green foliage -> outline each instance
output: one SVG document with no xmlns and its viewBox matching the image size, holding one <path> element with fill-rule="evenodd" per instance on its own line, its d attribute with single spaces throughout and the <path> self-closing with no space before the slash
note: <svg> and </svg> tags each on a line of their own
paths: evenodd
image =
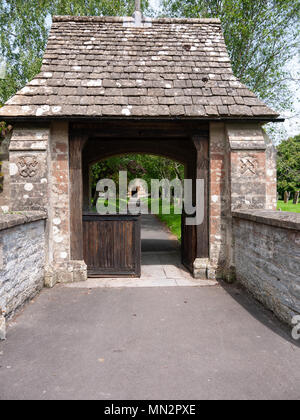
<svg viewBox="0 0 300 420">
<path fill-rule="evenodd" d="M 300 190 L 300 135 L 294 137 L 282 142 L 277 148 L 277 167 L 278 189 L 279 194 L 283 197 L 284 192 L 287 191 L 293 193 Z"/>
<path fill-rule="evenodd" d="M 162 201 L 160 198 L 160 202 L 159 207 L 160 211 L 158 217 L 162 222 L 166 224 L 166 225 L 170 230 L 177 238 L 180 242 L 181 240 L 181 236 L 182 232 L 181 231 L 181 223 L 182 219 L 180 214 L 174 214 L 174 205 L 170 205 L 170 214 L 163 214 L 162 209 Z M 148 206 L 151 206 L 150 202 Z"/>
<path fill-rule="evenodd" d="M 19 90 L 40 71 L 43 56 L 48 36 L 50 26 L 51 16 L 56 15 L 88 15 L 92 16 L 113 15 L 132 15 L 134 8 L 134 0 L 30 0 L 26 1 L 22 0 L 3 0 L 0 4 L 0 55 L 7 61 L 7 73 L 5 79 L 0 80 L 0 106 L 5 102 Z M 148 6 L 148 0 L 144 0 L 141 4 L 144 11 Z"/>
<path fill-rule="evenodd" d="M 164 14 L 168 16 L 181 17 L 217 17 L 221 19 L 226 43 L 232 62 L 234 74 L 244 83 L 276 109 L 286 109 L 291 107 L 291 97 L 288 85 L 291 78 L 285 67 L 286 63 L 297 54 L 297 47 L 299 47 L 299 40 L 300 4 L 299 0 L 164 0 Z"/>
<path fill-rule="evenodd" d="M 113 180 L 118 187 L 119 181 L 119 171 L 127 171 L 128 177 L 128 182 L 136 178 L 141 177 L 145 174 L 145 170 L 141 164 L 138 160 L 135 155 L 126 155 L 124 156 L 115 156 L 110 158 L 106 160 L 101 161 L 92 166 L 91 172 L 92 178 L 92 186 L 93 190 L 95 190 L 97 182 L 102 179 L 108 178 Z"/>
<path fill-rule="evenodd" d="M 96 185 L 99 180 L 107 178 L 114 180 L 114 181 L 118 187 L 119 181 L 119 171 L 127 171 L 128 177 L 128 182 L 136 178 L 143 178 L 148 184 L 149 190 L 150 192 L 151 179 L 167 179 L 171 180 L 175 178 L 184 179 L 184 166 L 178 162 L 159 156 L 135 154 L 129 154 L 131 155 L 116 156 L 100 162 L 92 166 L 91 175 L 92 173 L 92 192 L 95 193 Z"/>
<path fill-rule="evenodd" d="M 1 142 L 12 129 L 12 127 L 11 125 L 7 125 L 4 121 L 0 122 L 0 145 L 1 143 Z"/>
</svg>

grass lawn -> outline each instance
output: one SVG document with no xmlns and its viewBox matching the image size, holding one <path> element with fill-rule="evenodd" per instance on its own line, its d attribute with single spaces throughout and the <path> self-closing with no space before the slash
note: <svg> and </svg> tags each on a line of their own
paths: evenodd
<svg viewBox="0 0 300 420">
<path fill-rule="evenodd" d="M 171 206 L 171 214 L 169 215 L 163 215 L 162 213 L 161 202 L 160 205 L 160 214 L 158 215 L 159 219 L 165 223 L 171 231 L 177 237 L 180 242 L 181 238 L 181 215 L 178 215 L 174 214 L 174 206 Z M 290 200 L 289 203 L 285 204 L 284 201 L 279 200 L 278 203 L 277 209 L 283 211 L 291 212 L 300 213 L 300 203 L 296 205 L 294 203 L 293 205 L 293 200 Z"/>
<path fill-rule="evenodd" d="M 172 213 L 169 215 L 164 215 L 162 214 L 158 215 L 159 219 L 168 226 L 168 227 L 173 234 L 177 237 L 180 242 L 181 240 L 181 215 L 172 214 Z"/>
<path fill-rule="evenodd" d="M 294 203 L 293 205 L 293 200 L 291 200 L 287 203 L 283 203 L 285 202 L 281 200 L 278 201 L 277 209 L 282 211 L 293 212 L 300 213 L 300 203 L 296 205 Z"/>
</svg>

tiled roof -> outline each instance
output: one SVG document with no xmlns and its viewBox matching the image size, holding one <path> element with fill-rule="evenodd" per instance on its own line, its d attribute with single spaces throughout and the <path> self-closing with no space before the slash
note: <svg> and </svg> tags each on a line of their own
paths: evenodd
<svg viewBox="0 0 300 420">
<path fill-rule="evenodd" d="M 72 117 L 157 117 L 239 118 L 274 119 L 279 115 L 266 106 L 245 86 L 234 77 L 222 33 L 220 21 L 216 19 L 163 19 L 147 20 L 142 27 L 136 27 L 132 24 L 133 18 L 103 17 L 77 17 L 62 16 L 54 17 L 41 72 L 0 109 L 0 116 L 5 117 Z"/>
</svg>

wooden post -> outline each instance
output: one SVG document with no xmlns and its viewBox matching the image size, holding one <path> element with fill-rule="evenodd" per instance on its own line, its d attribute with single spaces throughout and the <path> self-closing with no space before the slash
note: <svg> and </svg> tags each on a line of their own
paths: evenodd
<svg viewBox="0 0 300 420">
<path fill-rule="evenodd" d="M 204 180 L 204 197 L 200 198 L 204 200 L 204 219 L 201 225 L 196 226 L 197 248 L 197 258 L 209 258 L 209 191 L 209 141 L 208 137 L 194 135 L 192 138 L 193 143 L 196 149 L 196 179 L 200 179 Z"/>
<path fill-rule="evenodd" d="M 82 261 L 83 259 L 83 229 L 82 220 L 83 198 L 83 189 L 82 166 L 82 150 L 86 140 L 86 138 L 79 136 L 70 136 L 69 144 L 70 186 L 70 219 L 71 253 L 71 259 Z"/>
<path fill-rule="evenodd" d="M 83 188 L 83 209 L 84 211 L 88 211 L 89 210 L 91 206 L 90 195 L 90 181 L 89 164 L 85 161 L 83 159 L 82 168 Z"/>
</svg>

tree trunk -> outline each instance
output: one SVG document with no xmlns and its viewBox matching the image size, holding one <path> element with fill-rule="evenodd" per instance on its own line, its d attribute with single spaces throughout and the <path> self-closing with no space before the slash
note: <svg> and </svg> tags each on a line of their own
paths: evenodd
<svg viewBox="0 0 300 420">
<path fill-rule="evenodd" d="M 298 192 L 295 192 L 293 202 L 293 204 L 298 204 L 299 200 L 299 197 L 300 191 L 296 191 Z"/>
<path fill-rule="evenodd" d="M 288 203 L 290 195 L 290 193 L 286 191 L 285 190 L 284 197 L 284 203 Z"/>
</svg>

